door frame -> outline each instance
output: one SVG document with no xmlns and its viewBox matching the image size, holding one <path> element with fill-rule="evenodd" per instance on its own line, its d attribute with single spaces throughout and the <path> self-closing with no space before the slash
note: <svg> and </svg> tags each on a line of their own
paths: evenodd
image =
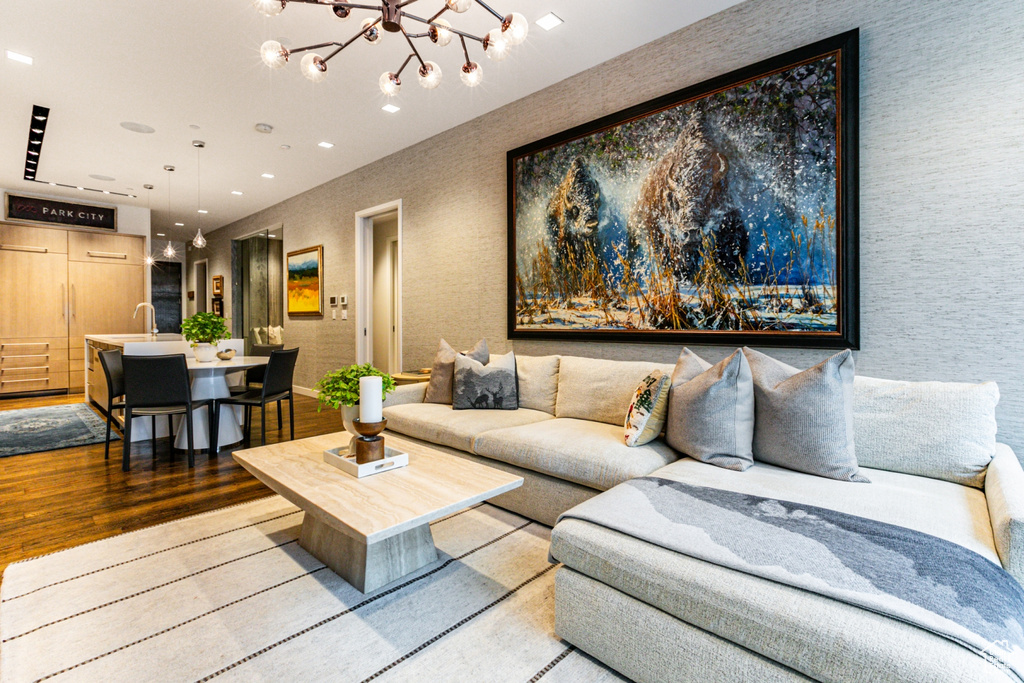
<svg viewBox="0 0 1024 683">
<path fill-rule="evenodd" d="M 396 364 L 398 368 L 402 368 L 402 341 L 403 337 L 402 310 L 403 216 L 402 200 L 398 199 L 355 212 L 356 295 L 355 300 L 355 310 L 356 362 L 360 364 L 369 362 L 372 357 L 372 335 L 373 315 L 372 308 L 373 286 L 373 219 L 388 213 L 397 212 L 398 225 L 397 229 L 398 259 L 396 278 L 399 292 L 395 314 L 398 321 L 396 335 L 397 355 Z"/>
<path fill-rule="evenodd" d="M 204 273 L 203 280 L 204 284 L 203 293 L 204 294 L 203 311 L 209 311 L 211 308 L 209 278 L 209 272 L 208 257 L 194 261 L 193 268 L 193 285 L 196 292 L 196 313 L 201 312 L 199 308 L 199 289 L 198 285 L 200 280 L 198 276 L 199 264 L 203 264 L 203 269 Z"/>
</svg>

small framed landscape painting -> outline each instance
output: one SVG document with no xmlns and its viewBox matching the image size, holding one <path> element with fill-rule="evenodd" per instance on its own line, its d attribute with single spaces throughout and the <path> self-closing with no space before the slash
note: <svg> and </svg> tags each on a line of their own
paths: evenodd
<svg viewBox="0 0 1024 683">
<path fill-rule="evenodd" d="M 287 253 L 287 300 L 289 316 L 323 316 L 323 245 Z"/>
<path fill-rule="evenodd" d="M 222 275 L 212 276 L 212 297 L 223 297 L 224 282 L 224 278 Z"/>
<path fill-rule="evenodd" d="M 858 346 L 858 32 L 851 31 L 752 65 L 508 152 L 508 338 L 841 348 Z"/>
</svg>

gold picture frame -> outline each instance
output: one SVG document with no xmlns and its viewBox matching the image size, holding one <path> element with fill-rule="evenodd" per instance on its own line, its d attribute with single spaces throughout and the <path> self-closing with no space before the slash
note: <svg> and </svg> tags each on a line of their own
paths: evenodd
<svg viewBox="0 0 1024 683">
<path fill-rule="evenodd" d="M 318 245 L 288 253 L 286 258 L 287 274 L 287 300 L 288 304 L 287 315 L 292 316 L 322 316 L 324 307 L 323 284 L 323 245 Z"/>
<path fill-rule="evenodd" d="M 224 276 L 220 275 L 212 276 L 212 297 L 223 297 L 224 283 Z"/>
</svg>

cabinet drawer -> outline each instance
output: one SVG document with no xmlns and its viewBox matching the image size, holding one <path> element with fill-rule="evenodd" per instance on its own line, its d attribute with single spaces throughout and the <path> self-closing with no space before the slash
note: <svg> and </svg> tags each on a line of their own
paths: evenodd
<svg viewBox="0 0 1024 683">
<path fill-rule="evenodd" d="M 7 357 L 21 355 L 48 354 L 59 355 L 66 359 L 67 355 L 68 341 L 67 337 L 57 337 L 53 338 L 9 339 L 0 340 L 0 356 Z"/>
<path fill-rule="evenodd" d="M 34 378 L 55 377 L 67 374 L 68 370 L 66 363 L 60 364 L 38 365 L 19 366 L 14 367 L 3 365 L 0 369 L 0 379 L 12 380 L 17 379 Z"/>
<path fill-rule="evenodd" d="M 0 249 L 15 251 L 25 251 L 43 253 L 67 253 L 68 240 L 66 231 L 61 230 L 9 224 L 1 224 L 0 229 Z"/>
<path fill-rule="evenodd" d="M 85 369 L 85 363 L 84 359 L 79 360 L 68 360 L 68 366 L 71 371 L 78 372 L 83 372 Z"/>
<path fill-rule="evenodd" d="M 38 355 L 6 356 L 0 356 L 0 372 L 4 372 L 24 369 L 29 368 L 45 368 L 47 371 L 52 370 L 67 371 L 69 367 L 69 360 L 60 356 L 55 357 L 48 354 L 40 354 Z"/>
<path fill-rule="evenodd" d="M 69 348 L 69 360 L 84 360 L 85 356 L 85 351 L 84 347 L 77 347 L 73 346 Z"/>
<path fill-rule="evenodd" d="M 9 376 L 5 373 L 0 378 L 0 393 L 14 393 L 63 389 L 68 389 L 68 374 L 64 372 L 40 377 L 21 377 Z"/>
<path fill-rule="evenodd" d="M 141 236 L 84 232 L 68 232 L 68 259 L 72 261 L 88 261 L 121 264 L 139 265 L 143 262 L 145 255 L 145 239 Z"/>
</svg>

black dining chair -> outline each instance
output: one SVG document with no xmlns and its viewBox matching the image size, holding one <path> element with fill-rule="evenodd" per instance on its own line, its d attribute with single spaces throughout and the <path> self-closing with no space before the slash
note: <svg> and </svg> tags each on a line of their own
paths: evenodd
<svg viewBox="0 0 1024 683">
<path fill-rule="evenodd" d="M 239 395 L 258 388 L 263 379 L 265 371 L 265 366 L 255 366 L 244 371 L 244 384 L 229 388 L 232 396 Z M 263 357 L 269 357 L 273 351 L 284 349 L 284 344 L 254 344 L 247 355 Z M 281 403 L 279 401 L 277 405 L 278 429 L 280 430 L 283 426 Z"/>
<path fill-rule="evenodd" d="M 131 431 L 132 418 L 140 416 L 152 416 L 155 435 L 155 417 L 161 415 L 167 415 L 170 423 L 170 416 L 184 414 L 187 433 L 188 467 L 194 467 L 193 411 L 205 406 L 209 409 L 211 399 L 193 400 L 186 361 L 184 354 L 175 355 L 147 356 L 124 355 L 121 359 L 123 367 L 125 396 L 124 402 L 123 459 L 122 469 L 128 472 L 130 463 Z M 211 427 L 211 445 L 214 431 Z"/>
<path fill-rule="evenodd" d="M 120 349 L 99 351 L 99 359 L 106 379 L 108 396 L 106 410 L 105 460 L 109 458 L 111 430 L 114 410 L 118 409 L 123 410 L 124 405 L 123 398 L 125 394 L 124 385 L 124 377 L 122 363 L 122 353 Z"/>
<path fill-rule="evenodd" d="M 264 369 L 261 387 L 242 394 L 214 400 L 213 417 L 211 428 L 211 454 L 217 452 L 217 433 L 221 406 L 241 405 L 245 408 L 244 433 L 244 446 L 249 447 L 253 407 L 261 407 L 261 446 L 266 444 L 266 404 L 277 403 L 280 412 L 280 402 L 286 399 L 289 401 L 290 439 L 294 440 L 294 403 L 292 387 L 294 370 L 299 348 L 287 350 L 276 350 L 271 352 L 269 360 Z"/>
</svg>

